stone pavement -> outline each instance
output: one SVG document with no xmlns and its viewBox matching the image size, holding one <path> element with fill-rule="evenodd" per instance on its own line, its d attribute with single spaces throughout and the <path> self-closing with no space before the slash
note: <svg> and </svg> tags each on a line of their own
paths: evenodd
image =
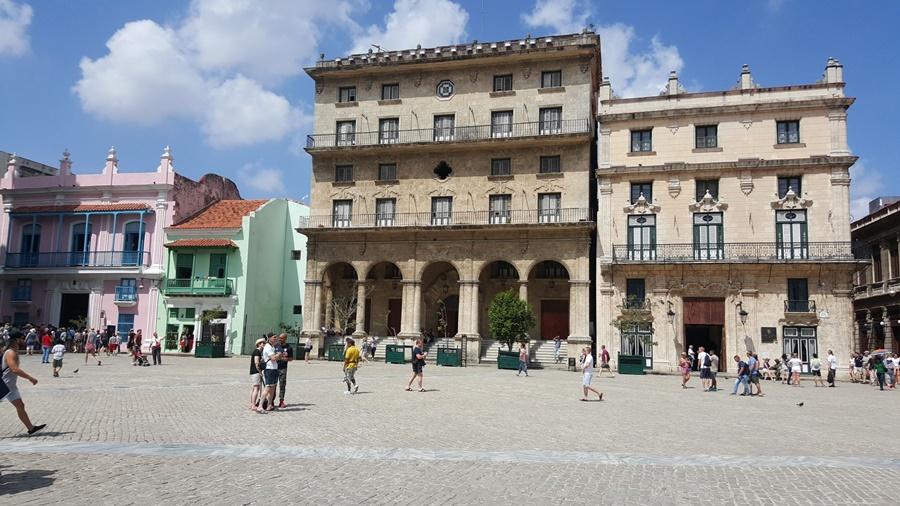
<svg viewBox="0 0 900 506">
<path fill-rule="evenodd" d="M 580 403 L 580 375 L 563 371 L 533 371 L 529 379 L 487 367 L 453 368 L 426 366 L 426 393 L 403 392 L 410 367 L 368 363 L 359 370 L 360 395 L 344 396 L 339 363 L 293 363 L 290 368 L 286 411 L 260 415 L 248 410 L 248 358 L 210 360 L 165 356 L 166 366 L 134 368 L 127 357 L 110 358 L 99 368 L 68 356 L 60 379 L 53 379 L 37 357 L 24 358 L 23 366 L 40 379 L 38 386 L 20 385 L 33 420 L 49 425 L 44 435 L 25 438 L 12 406 L 0 402 L 0 504 L 180 504 L 331 503 L 412 504 L 539 504 L 601 502 L 608 504 L 851 504 L 896 504 L 900 470 L 900 458 L 890 428 L 900 416 L 900 394 L 847 383 L 833 389 L 764 383 L 765 398 L 730 397 L 726 392 L 703 393 L 696 378 L 694 388 L 682 391 L 675 376 L 619 376 L 594 382 L 605 393 L 604 402 Z"/>
</svg>

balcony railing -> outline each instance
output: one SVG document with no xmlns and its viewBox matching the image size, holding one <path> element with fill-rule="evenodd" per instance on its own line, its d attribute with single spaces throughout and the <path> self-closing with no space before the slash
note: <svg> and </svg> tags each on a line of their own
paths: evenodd
<svg viewBox="0 0 900 506">
<path fill-rule="evenodd" d="M 32 288 L 29 286 L 19 286 L 12 289 L 11 298 L 11 302 L 30 302 L 32 299 Z"/>
<path fill-rule="evenodd" d="M 790 244 L 772 242 L 770 243 L 726 243 L 715 246 L 689 244 L 619 245 L 613 245 L 613 262 L 618 263 L 692 263 L 696 262 L 711 263 L 721 262 L 725 263 L 815 261 L 853 261 L 854 257 L 850 242 L 813 242 Z"/>
<path fill-rule="evenodd" d="M 623 299 L 622 309 L 639 310 L 643 310 L 648 311 L 651 309 L 650 298 L 638 298 L 630 296 Z"/>
<path fill-rule="evenodd" d="M 390 130 L 307 135 L 307 149 L 334 148 L 348 148 L 360 146 L 392 145 L 426 143 L 447 143 L 530 137 L 552 136 L 590 133 L 591 124 L 589 119 L 569 119 L 526 122 L 521 123 L 446 127 L 405 130 Z"/>
<path fill-rule="evenodd" d="M 233 280 L 228 278 L 195 278 L 193 279 L 165 279 L 164 291 L 166 295 L 175 296 L 227 296 L 233 294 Z"/>
<path fill-rule="evenodd" d="M 465 225 L 504 225 L 576 223 L 592 221 L 586 208 L 568 208 L 564 209 L 530 210 L 441 212 L 403 213 L 385 214 L 321 215 L 300 218 L 299 228 L 305 229 L 324 228 L 374 228 L 385 227 L 389 228 L 408 227 L 445 227 Z"/>
<path fill-rule="evenodd" d="M 46 268 L 69 267 L 137 267 L 146 266 L 149 259 L 149 252 L 96 251 L 95 251 L 71 251 L 67 252 L 15 253 L 6 253 L 5 268 Z"/>
<path fill-rule="evenodd" d="M 815 313 L 816 309 L 815 300 L 784 300 L 784 313 Z"/>
<path fill-rule="evenodd" d="M 133 303 L 137 301 L 137 288 L 134 286 L 115 286 L 114 302 L 127 303 Z"/>
</svg>

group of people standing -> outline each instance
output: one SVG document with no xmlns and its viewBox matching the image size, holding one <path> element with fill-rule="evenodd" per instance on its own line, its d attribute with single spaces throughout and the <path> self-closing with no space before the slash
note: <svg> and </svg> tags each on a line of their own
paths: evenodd
<svg viewBox="0 0 900 506">
<path fill-rule="evenodd" d="M 900 360 L 897 353 L 889 353 L 879 349 L 873 352 L 867 350 L 861 353 L 855 352 L 851 353 L 850 368 L 851 381 L 855 383 L 870 384 L 877 387 L 881 390 L 887 389 L 895 389 L 900 373 Z"/>
<path fill-rule="evenodd" d="M 250 370 L 251 384 L 250 409 L 259 413 L 266 413 L 287 407 L 284 401 L 286 388 L 288 365 L 294 358 L 294 350 L 287 342 L 287 333 L 282 333 L 276 337 L 274 333 L 270 332 L 263 338 L 258 339 L 255 344 L 255 348 L 251 355 Z M 279 402 L 276 406 L 275 400 L 276 388 L 280 388 L 279 397 Z"/>
</svg>

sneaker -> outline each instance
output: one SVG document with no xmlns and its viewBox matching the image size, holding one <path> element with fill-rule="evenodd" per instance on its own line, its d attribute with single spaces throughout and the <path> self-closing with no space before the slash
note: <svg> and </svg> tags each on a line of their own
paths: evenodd
<svg viewBox="0 0 900 506">
<path fill-rule="evenodd" d="M 262 414 L 267 413 L 265 412 L 267 411 L 260 407 L 256 408 L 257 413 Z"/>
<path fill-rule="evenodd" d="M 359 389 L 358 385 L 355 385 L 353 389 L 353 394 L 358 393 L 358 387 Z"/>
<path fill-rule="evenodd" d="M 28 431 L 28 435 L 32 435 L 40 431 L 46 427 L 46 424 L 42 424 L 40 425 L 35 425 L 30 429 Z"/>
<path fill-rule="evenodd" d="M 352 392 L 349 390 L 345 391 L 344 392 L 345 395 L 350 395 Z"/>
<path fill-rule="evenodd" d="M 286 407 L 286 406 L 283 400 L 282 400 L 278 406 L 278 408 L 282 409 Z"/>
</svg>

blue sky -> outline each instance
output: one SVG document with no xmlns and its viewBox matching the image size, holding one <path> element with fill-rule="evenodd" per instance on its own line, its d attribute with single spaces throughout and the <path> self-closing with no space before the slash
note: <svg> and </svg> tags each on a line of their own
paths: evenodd
<svg viewBox="0 0 900 506">
<path fill-rule="evenodd" d="M 675 69 L 690 91 L 727 89 L 736 82 L 742 63 L 750 64 L 755 80 L 764 86 L 814 82 L 821 76 L 827 56 L 837 57 L 844 64 L 848 95 L 858 97 L 849 117 L 850 147 L 860 159 L 853 171 L 854 216 L 861 217 L 866 200 L 881 194 L 900 194 L 896 119 L 900 114 L 900 66 L 892 60 L 899 45 L 900 2 L 851 2 L 831 4 L 810 0 L 651 2 L 592 2 L 584 0 L 369 0 L 156 0 L 152 2 L 125 2 L 117 0 L 0 0 L 0 108 L 0 148 L 55 166 L 64 148 L 71 150 L 76 173 L 100 170 L 108 147 L 116 145 L 122 170 L 154 170 L 164 145 L 172 145 L 177 169 L 192 178 L 214 171 L 236 180 L 245 197 L 283 196 L 300 199 L 308 194 L 310 160 L 302 148 L 312 115 L 313 82 L 300 70 L 324 52 L 329 59 L 377 43 L 388 49 L 518 37 L 574 30 L 592 22 L 601 33 L 604 71 L 620 95 L 652 94 L 663 87 L 667 73 Z"/>
</svg>

